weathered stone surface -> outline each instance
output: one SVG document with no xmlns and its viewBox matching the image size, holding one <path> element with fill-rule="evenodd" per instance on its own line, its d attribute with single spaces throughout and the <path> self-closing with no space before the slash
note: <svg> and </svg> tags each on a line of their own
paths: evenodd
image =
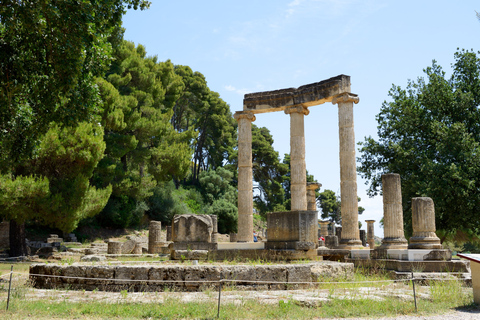
<svg viewBox="0 0 480 320">
<path fill-rule="evenodd" d="M 273 212 L 267 214 L 267 229 L 268 239 L 265 245 L 265 249 L 287 249 L 306 250 L 315 249 L 318 240 L 317 236 L 318 232 L 317 215 L 317 211 L 288 211 L 286 212 Z"/>
<path fill-rule="evenodd" d="M 338 237 L 334 235 L 327 235 L 329 236 L 325 236 L 325 246 L 329 248 L 336 248 L 338 245 Z"/>
<path fill-rule="evenodd" d="M 162 242 L 161 235 L 161 222 L 157 221 L 150 221 L 149 228 L 148 248 L 148 252 L 151 254 L 158 253 L 161 251 Z"/>
<path fill-rule="evenodd" d="M 350 92 L 350 77 L 345 75 L 340 75 L 323 81 L 302 86 L 296 89 L 292 88 L 270 91 L 246 94 L 244 97 L 244 111 L 250 111 L 254 113 L 260 113 L 284 110 L 286 107 L 300 105 L 307 106 L 307 107 L 321 104 L 332 101 L 334 96 L 344 92 Z"/>
<path fill-rule="evenodd" d="M 211 235 L 213 231 L 213 222 L 211 216 L 205 215 L 185 214 L 187 215 L 175 215 L 173 221 L 172 238 L 174 242 L 211 242 Z"/>
<path fill-rule="evenodd" d="M 208 250 L 172 250 L 171 255 L 172 259 L 177 260 L 206 260 L 208 257 Z"/>
<path fill-rule="evenodd" d="M 123 254 L 130 254 L 132 253 L 134 248 L 135 248 L 136 242 L 135 240 L 127 240 L 127 241 L 122 243 L 122 247 L 121 252 Z"/>
<path fill-rule="evenodd" d="M 107 253 L 110 254 L 121 254 L 122 252 L 122 243 L 118 241 L 109 241 L 108 244 L 108 248 Z"/>
<path fill-rule="evenodd" d="M 353 278 L 354 267 L 353 263 L 329 262 L 325 262 L 323 263 L 317 263 L 312 265 L 311 268 L 312 281 L 323 281 L 326 279 L 333 279 L 341 277 L 345 277 L 347 279 Z"/>
<path fill-rule="evenodd" d="M 408 249 L 441 249 L 442 247 L 440 240 L 435 233 L 436 229 L 435 224 L 435 213 L 433 199 L 426 197 L 418 197 L 416 198 L 412 198 L 412 225 L 413 233 L 409 241 Z"/>
<path fill-rule="evenodd" d="M 401 196 L 401 179 L 399 174 L 393 173 L 382 175 L 383 197 L 384 221 L 384 237 L 382 241 L 381 249 L 407 249 L 408 243 L 404 236 L 403 221 L 402 194 Z"/>
<path fill-rule="evenodd" d="M 102 255 L 86 255 L 80 258 L 81 261 L 89 262 L 96 261 L 105 261 L 106 259 L 106 257 Z"/>
<path fill-rule="evenodd" d="M 423 257 L 424 260 L 431 260 L 450 261 L 452 258 L 452 254 L 451 250 L 447 249 L 436 249 L 432 251 Z"/>
<path fill-rule="evenodd" d="M 40 257 L 44 257 L 42 258 L 48 257 L 57 252 L 58 252 L 58 250 L 57 248 L 52 246 L 53 247 L 43 247 L 38 249 L 38 250 L 34 253 Z"/>
<path fill-rule="evenodd" d="M 92 290 L 96 288 L 108 291 L 118 291 L 125 290 L 144 291 L 163 290 L 168 287 L 177 290 L 197 291 L 210 286 L 216 286 L 218 280 L 235 280 L 231 282 L 225 281 L 226 286 L 231 285 L 238 289 L 254 288 L 259 289 L 286 289 L 304 286 L 299 284 L 287 284 L 291 282 L 310 282 L 319 279 L 333 279 L 339 277 L 351 276 L 353 272 L 353 265 L 328 262 L 306 264 L 258 265 L 254 266 L 248 265 L 233 265 L 229 266 L 219 265 L 146 265 L 136 266 L 114 265 L 110 266 L 104 265 L 97 265 L 77 264 L 73 265 L 35 264 L 30 266 L 30 279 L 34 281 L 34 286 L 38 288 L 55 288 L 67 287 L 75 289 L 83 289 Z M 57 278 L 41 277 L 37 275 L 51 275 L 68 276 L 65 278 Z"/>
</svg>

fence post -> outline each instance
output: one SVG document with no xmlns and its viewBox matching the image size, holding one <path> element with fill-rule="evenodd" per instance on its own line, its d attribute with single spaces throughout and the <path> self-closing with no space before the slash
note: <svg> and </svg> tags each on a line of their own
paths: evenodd
<svg viewBox="0 0 480 320">
<path fill-rule="evenodd" d="M 219 318 L 220 312 L 221 297 L 222 281 L 221 279 L 219 282 L 219 289 L 218 304 L 217 318 Z"/>
<path fill-rule="evenodd" d="M 413 290 L 414 298 L 415 308 L 415 312 L 417 312 L 417 304 L 416 297 L 415 284 L 413 272 L 411 274 L 412 277 L 411 282 L 412 280 Z"/>
<path fill-rule="evenodd" d="M 9 282 L 8 296 L 7 300 L 6 311 L 8 311 L 9 307 L 10 296 L 12 280 L 13 269 L 13 265 L 11 265 L 10 279 Z"/>
</svg>

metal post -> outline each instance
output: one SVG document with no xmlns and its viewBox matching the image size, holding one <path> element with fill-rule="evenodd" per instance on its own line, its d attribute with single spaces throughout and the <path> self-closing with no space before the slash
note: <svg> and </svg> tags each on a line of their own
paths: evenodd
<svg viewBox="0 0 480 320">
<path fill-rule="evenodd" d="M 219 284 L 219 290 L 218 305 L 217 318 L 219 318 L 220 312 L 221 295 L 222 283 L 222 282 L 220 279 Z"/>
<path fill-rule="evenodd" d="M 417 304 L 416 297 L 415 284 L 413 272 L 410 274 L 412 275 L 412 279 L 411 282 L 412 280 L 413 290 L 414 298 L 415 308 L 415 312 L 417 312 Z"/>
<path fill-rule="evenodd" d="M 9 284 L 8 294 L 7 301 L 6 309 L 8 312 L 9 306 L 10 295 L 11 289 L 12 279 L 13 269 L 13 265 L 11 265 L 10 279 Z"/>
</svg>

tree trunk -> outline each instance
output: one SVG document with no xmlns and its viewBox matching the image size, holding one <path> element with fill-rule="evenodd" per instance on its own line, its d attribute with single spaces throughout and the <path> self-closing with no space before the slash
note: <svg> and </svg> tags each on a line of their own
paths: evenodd
<svg viewBox="0 0 480 320">
<path fill-rule="evenodd" d="M 10 247 L 10 257 L 27 256 L 28 254 L 28 249 L 26 244 L 25 223 L 18 223 L 15 221 L 11 220 L 10 223 L 9 235 Z"/>
</svg>

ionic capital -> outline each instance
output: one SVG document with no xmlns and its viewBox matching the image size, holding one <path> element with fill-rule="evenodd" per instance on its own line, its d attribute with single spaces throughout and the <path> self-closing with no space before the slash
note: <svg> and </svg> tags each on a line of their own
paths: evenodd
<svg viewBox="0 0 480 320">
<path fill-rule="evenodd" d="M 241 119 L 246 119 L 252 122 L 256 120 L 256 119 L 255 115 L 252 112 L 238 111 L 234 113 L 234 118 L 238 121 Z"/>
<path fill-rule="evenodd" d="M 299 105 L 299 106 L 288 107 L 284 110 L 285 114 L 300 113 L 304 113 L 302 114 L 307 115 L 310 113 L 307 107 Z"/>
<path fill-rule="evenodd" d="M 332 105 L 333 103 L 334 105 L 340 103 L 352 102 L 356 104 L 360 103 L 359 102 L 359 98 L 358 95 L 350 93 L 343 93 L 334 97 L 332 101 Z"/>
</svg>

